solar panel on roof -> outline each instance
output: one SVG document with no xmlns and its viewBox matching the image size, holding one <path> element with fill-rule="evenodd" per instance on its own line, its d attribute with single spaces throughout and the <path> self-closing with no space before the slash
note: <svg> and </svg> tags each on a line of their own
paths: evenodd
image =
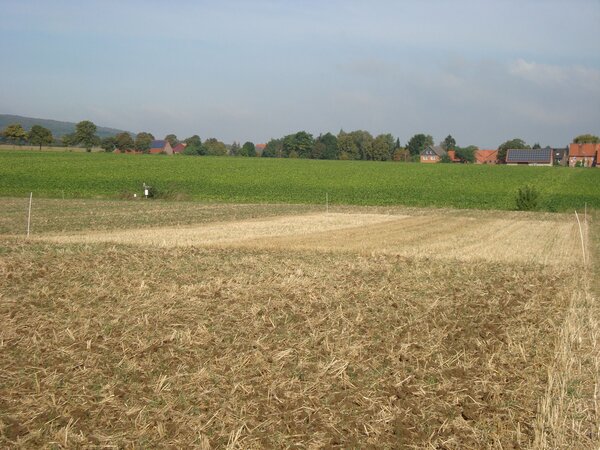
<svg viewBox="0 0 600 450">
<path fill-rule="evenodd" d="M 507 160 L 509 162 L 549 162 L 551 158 L 551 148 L 545 148 L 543 149 L 512 149 L 508 151 Z"/>
</svg>

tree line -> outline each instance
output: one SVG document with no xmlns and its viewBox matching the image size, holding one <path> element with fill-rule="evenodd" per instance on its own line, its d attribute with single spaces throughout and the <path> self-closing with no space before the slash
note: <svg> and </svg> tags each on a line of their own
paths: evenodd
<svg viewBox="0 0 600 450">
<path fill-rule="evenodd" d="M 168 134 L 165 138 L 173 148 L 181 142 L 185 144 L 184 154 L 196 156 L 229 156 L 284 158 L 326 159 L 331 160 L 418 161 L 421 152 L 429 146 L 435 145 L 433 138 L 430 134 L 419 133 L 412 136 L 405 146 L 401 146 L 399 138 L 394 138 L 390 133 L 373 136 L 368 131 L 358 130 L 347 132 L 341 130 L 336 136 L 330 132 L 315 137 L 306 131 L 302 131 L 269 140 L 260 153 L 250 140 L 242 145 L 236 142 L 229 146 L 215 138 L 210 138 L 203 141 L 197 134 L 180 141 L 175 134 Z M 148 152 L 154 137 L 150 132 L 141 132 L 134 136 L 126 131 L 100 140 L 96 133 L 97 127 L 93 122 L 85 120 L 76 124 L 75 131 L 62 137 L 62 144 L 69 147 L 80 145 L 90 152 L 93 147 L 99 146 L 107 152 L 131 150 L 141 152 Z M 56 142 L 50 130 L 40 125 L 35 125 L 27 133 L 20 124 L 10 124 L 0 134 L 5 140 L 17 144 L 27 143 L 41 147 L 45 145 L 51 145 Z M 460 161 L 470 163 L 474 162 L 477 146 L 471 145 L 464 147 L 458 146 L 454 138 L 449 134 L 439 145 L 445 150 L 454 152 L 454 161 L 447 154 L 442 158 L 442 162 Z M 531 146 L 519 137 L 505 141 L 498 148 L 498 161 L 505 162 L 507 149 L 518 149 L 541 148 L 538 142 Z M 574 143 L 600 143 L 600 138 L 589 133 L 574 138 Z"/>
</svg>

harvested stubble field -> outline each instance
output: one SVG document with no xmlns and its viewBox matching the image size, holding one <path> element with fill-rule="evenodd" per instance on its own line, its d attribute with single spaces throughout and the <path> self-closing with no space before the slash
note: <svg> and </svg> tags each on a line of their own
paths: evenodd
<svg viewBox="0 0 600 450">
<path fill-rule="evenodd" d="M 574 217 L 564 215 L 403 209 L 337 208 L 328 214 L 307 207 L 248 205 L 245 211 L 234 206 L 204 205 L 177 210 L 172 204 L 106 203 L 108 214 L 102 217 L 102 203 L 62 203 L 71 219 L 60 219 L 58 200 L 38 203 L 36 235 L 28 240 L 15 235 L 22 232 L 22 200 L 6 200 L 0 243 L 0 445 L 14 447 L 74 447 L 78 446 L 240 448 L 597 448 L 599 441 L 598 365 L 600 348 L 597 306 L 581 258 L 581 246 Z M 103 219 L 89 220 L 87 207 Z M 125 214 L 129 207 L 136 211 L 136 217 Z"/>
</svg>

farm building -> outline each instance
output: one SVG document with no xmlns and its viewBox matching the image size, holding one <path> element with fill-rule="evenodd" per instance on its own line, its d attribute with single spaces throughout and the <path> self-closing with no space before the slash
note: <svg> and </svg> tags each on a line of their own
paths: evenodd
<svg viewBox="0 0 600 450">
<path fill-rule="evenodd" d="M 258 156 L 261 156 L 266 146 L 266 144 L 256 144 L 255 147 L 256 151 Z"/>
<path fill-rule="evenodd" d="M 187 145 L 186 143 L 179 143 L 174 147 L 173 148 L 173 154 L 182 154 L 185 149 Z"/>
<path fill-rule="evenodd" d="M 553 163 L 553 150 L 549 147 L 539 149 L 508 149 L 506 156 L 506 164 L 511 165 L 520 165 L 543 166 L 551 166 Z"/>
<path fill-rule="evenodd" d="M 173 154 L 173 149 L 168 141 L 164 140 L 155 140 L 151 142 L 150 146 L 149 153 L 153 154 L 164 153 L 171 155 Z"/>
<path fill-rule="evenodd" d="M 598 156 L 600 153 L 600 144 L 587 143 L 583 144 L 571 143 L 569 147 L 569 166 L 572 167 L 578 166 L 587 167 L 591 167 L 598 164 Z"/>
<path fill-rule="evenodd" d="M 475 151 L 475 164 L 497 164 L 498 150 L 489 150 L 479 149 Z"/>
<path fill-rule="evenodd" d="M 429 146 L 421 152 L 420 157 L 420 163 L 437 163 L 441 161 L 441 159 L 448 153 L 440 146 Z"/>
<path fill-rule="evenodd" d="M 458 163 L 462 162 L 462 160 L 456 156 L 456 154 L 455 150 L 448 150 L 447 152 L 448 156 L 453 163 Z"/>
<path fill-rule="evenodd" d="M 568 148 L 555 148 L 557 149 L 553 149 L 553 160 L 554 164 L 561 165 L 566 165 L 568 161 Z"/>
</svg>

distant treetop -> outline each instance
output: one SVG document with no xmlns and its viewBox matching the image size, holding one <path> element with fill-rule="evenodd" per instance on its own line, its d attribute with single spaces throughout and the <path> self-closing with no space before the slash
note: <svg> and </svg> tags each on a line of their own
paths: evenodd
<svg viewBox="0 0 600 450">
<path fill-rule="evenodd" d="M 574 143 L 579 144 L 592 143 L 597 144 L 595 143 L 600 143 L 600 138 L 597 136 L 589 134 L 584 134 L 576 137 L 573 140 Z"/>
</svg>

